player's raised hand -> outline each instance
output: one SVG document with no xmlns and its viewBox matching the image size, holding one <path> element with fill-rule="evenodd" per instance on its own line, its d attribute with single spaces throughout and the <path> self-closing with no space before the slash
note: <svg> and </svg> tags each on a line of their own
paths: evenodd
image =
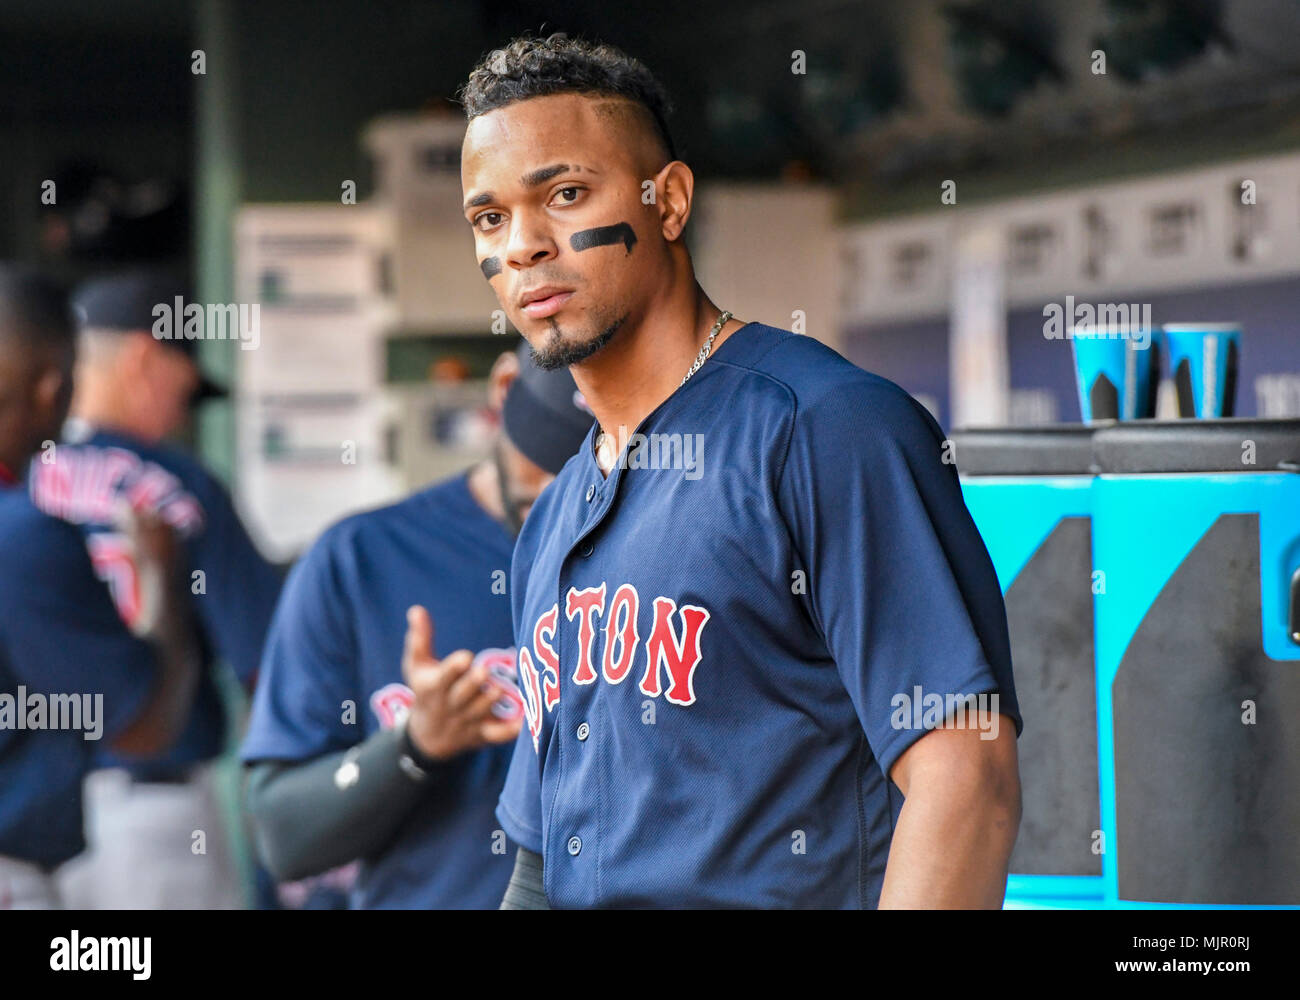
<svg viewBox="0 0 1300 1000">
<path fill-rule="evenodd" d="M 135 508 L 122 499 L 113 511 L 115 525 L 130 541 L 140 599 L 139 613 L 129 625 L 136 634 L 148 637 L 155 635 L 168 624 L 168 620 L 184 616 L 188 608 L 188 595 L 184 593 L 184 572 L 181 542 L 176 532 L 156 511 Z"/>
<path fill-rule="evenodd" d="M 152 754 L 167 748 L 179 734 L 192 708 L 200 674 L 201 657 L 192 620 L 193 613 L 187 584 L 185 555 L 179 534 L 155 511 L 133 508 L 123 501 L 114 511 L 115 524 L 130 540 L 141 599 L 139 614 L 129 627 L 154 645 L 159 671 L 151 697 L 129 730 L 113 744 L 115 749 L 132 754 Z"/>
<path fill-rule="evenodd" d="M 464 649 L 456 650 L 439 661 L 433 654 L 434 626 L 428 611 L 416 604 L 408 609 L 406 635 L 402 666 L 404 681 L 414 694 L 407 726 L 410 737 L 416 748 L 430 758 L 443 760 L 490 743 L 500 743 L 515 739 L 520 729 L 520 719 L 504 720 L 492 715 L 492 706 L 503 692 L 491 677 L 485 663 L 475 667 L 473 653 Z"/>
</svg>

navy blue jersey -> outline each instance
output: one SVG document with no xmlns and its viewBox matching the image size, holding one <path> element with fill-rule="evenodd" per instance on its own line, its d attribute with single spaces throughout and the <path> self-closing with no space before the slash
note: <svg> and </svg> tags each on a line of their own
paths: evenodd
<svg viewBox="0 0 1300 1000">
<path fill-rule="evenodd" d="M 506 594 L 513 539 L 475 503 L 464 475 L 426 489 L 395 505 L 349 517 L 326 531 L 292 570 L 271 627 L 242 756 L 244 760 L 303 761 L 355 745 L 382 728 L 394 726 L 409 708 L 412 697 L 400 674 L 408 606 L 425 605 L 434 622 L 434 652 L 439 658 L 462 648 L 490 657 L 513 678 L 514 671 L 510 604 Z M 512 747 L 506 744 L 461 755 L 441 767 L 428 795 L 381 855 L 363 860 L 352 901 L 361 908 L 497 908 L 514 864 L 492 814 L 509 765 Z"/>
<path fill-rule="evenodd" d="M 259 554 L 237 515 L 227 492 L 196 460 L 173 448 L 149 445 L 129 435 L 97 429 L 57 447 L 53 462 L 32 461 L 29 477 L 32 498 L 41 510 L 79 526 L 97 572 L 106 584 L 125 623 L 134 627 L 142 609 L 139 582 L 129 539 L 114 525 L 114 507 L 124 503 L 159 513 L 184 539 L 187 578 L 191 584 L 193 613 L 204 661 L 193 709 L 176 743 L 165 753 L 147 761 L 130 761 L 106 752 L 96 762 L 101 766 L 125 765 L 142 778 L 175 772 L 181 767 L 218 756 L 225 747 L 226 718 L 212 672 L 218 658 L 228 663 L 242 682 L 251 686 L 280 584 L 280 573 Z"/>
<path fill-rule="evenodd" d="M 813 339 L 751 322 L 725 340 L 696 375 L 645 419 L 617 468 L 602 479 L 589 440 L 535 505 L 517 543 L 511 579 L 520 679 L 527 712 L 497 816 L 513 840 L 544 855 L 544 886 L 552 906 L 874 907 L 902 795 L 886 774 L 906 748 L 945 718 L 934 702 L 992 709 L 988 722 L 1021 725 L 1014 692 L 1004 608 L 991 561 L 963 503 L 955 468 L 942 462 L 942 433 L 926 411 L 895 384 L 863 371 Z"/>
<path fill-rule="evenodd" d="M 81 535 L 73 528 L 36 510 L 22 486 L 0 487 L 0 713 L 0 854 L 52 868 L 84 849 L 81 784 L 96 748 L 117 737 L 143 709 L 154 681 L 156 661 L 149 646 L 129 632 L 91 566 Z"/>
</svg>

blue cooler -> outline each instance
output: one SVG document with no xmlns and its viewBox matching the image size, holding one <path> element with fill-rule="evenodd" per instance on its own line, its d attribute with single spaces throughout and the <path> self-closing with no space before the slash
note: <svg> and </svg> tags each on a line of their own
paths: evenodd
<svg viewBox="0 0 1300 1000">
<path fill-rule="evenodd" d="M 1091 489 L 1093 479 L 1092 428 L 1068 425 L 1042 428 L 968 431 L 951 434 L 965 501 L 988 549 L 1002 588 L 1007 612 L 1016 689 L 1025 724 L 1019 743 L 1023 815 L 1011 862 L 1005 905 L 1009 908 L 1096 907 L 1103 901 L 1102 860 L 1097 832 L 1101 828 L 1098 771 L 1093 627 Z"/>
<path fill-rule="evenodd" d="M 1300 420 L 1222 420 L 1120 423 L 1097 430 L 1092 444 L 1100 473 L 1092 491 L 1094 566 L 1105 575 L 1095 601 L 1098 735 L 1102 829 L 1106 837 L 1103 876 L 1106 902 L 1115 906 L 1216 907 L 1300 905 Z"/>
</svg>

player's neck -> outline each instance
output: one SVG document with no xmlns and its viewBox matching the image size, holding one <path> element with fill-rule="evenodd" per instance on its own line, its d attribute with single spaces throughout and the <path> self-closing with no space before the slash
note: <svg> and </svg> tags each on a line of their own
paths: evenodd
<svg viewBox="0 0 1300 1000">
<path fill-rule="evenodd" d="M 503 523 L 506 518 L 502 502 L 498 468 L 495 462 L 489 460 L 480 462 L 470 469 L 467 479 L 467 486 L 472 497 L 479 507 L 492 518 Z"/>
<path fill-rule="evenodd" d="M 696 284 L 696 296 L 683 308 L 657 314 L 633 327 L 624 327 L 604 349 L 571 369 L 573 377 L 604 432 L 616 437 L 618 454 L 643 420 L 680 387 L 683 378 L 691 368 L 721 311 Z M 742 320 L 730 318 L 714 338 L 712 351 L 745 324 Z"/>
<path fill-rule="evenodd" d="M 87 380 L 78 384 L 69 416 L 89 427 L 121 433 L 146 441 L 156 440 L 158 436 L 135 415 L 133 408 L 128 404 L 124 393 L 115 392 L 108 386 L 96 381 Z"/>
</svg>

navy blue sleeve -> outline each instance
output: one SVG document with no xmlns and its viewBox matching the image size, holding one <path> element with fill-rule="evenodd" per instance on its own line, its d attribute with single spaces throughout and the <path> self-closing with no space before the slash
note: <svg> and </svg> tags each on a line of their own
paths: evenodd
<svg viewBox="0 0 1300 1000">
<path fill-rule="evenodd" d="M 291 570 L 272 620 L 264 649 L 247 732 L 241 750 L 242 760 L 305 760 L 355 745 L 363 738 L 362 718 L 366 707 L 357 700 L 357 648 L 353 604 L 343 584 L 331 544 L 334 535 L 327 532 Z"/>
<path fill-rule="evenodd" d="M 523 725 L 517 739 L 507 776 L 495 813 L 507 836 L 517 844 L 539 854 L 543 853 L 541 819 L 540 767 L 538 754 L 534 750 L 527 725 Z"/>
<path fill-rule="evenodd" d="M 151 644 L 134 636 L 121 620 L 106 587 L 95 574 L 82 535 L 75 527 L 32 510 L 22 519 L 21 531 L 7 532 L 3 542 L 6 572 L 0 578 L 0 606 L 3 610 L 2 634 L 8 662 L 22 684 L 45 694 L 103 694 L 102 737 L 112 741 L 136 719 L 149 699 L 158 664 Z"/>
<path fill-rule="evenodd" d="M 507 835 L 516 843 L 536 853 L 542 853 L 542 831 L 539 753 L 534 747 L 526 718 L 515 746 L 507 776 L 495 814 Z M 516 648 L 521 650 L 531 645 L 531 636 L 523 634 L 520 623 L 526 586 L 534 549 L 538 539 L 545 534 L 552 499 L 555 494 L 552 483 L 538 499 L 525 522 L 512 554 L 511 585 L 512 614 Z M 525 682 L 521 671 L 520 678 L 521 689 Z"/>
<path fill-rule="evenodd" d="M 191 567 L 204 573 L 204 594 L 195 595 L 194 602 L 209 644 L 245 684 L 250 683 L 256 674 L 281 583 L 281 573 L 260 554 L 239 518 L 226 489 L 203 470 L 198 470 L 202 480 L 198 485 L 205 518 L 204 528 L 190 543 Z"/>
<path fill-rule="evenodd" d="M 884 775 L 915 740 L 943 722 L 949 706 L 997 693 L 981 702 L 988 710 L 965 723 L 986 730 L 1010 717 L 1018 734 L 1022 726 L 1015 695 L 1004 605 L 991 561 L 963 501 L 955 466 L 943 463 L 943 434 L 923 408 L 895 384 L 860 372 L 818 392 L 795 417 L 780 488 L 780 501 L 806 574 L 806 598 L 857 711 L 870 746 Z"/>
</svg>

